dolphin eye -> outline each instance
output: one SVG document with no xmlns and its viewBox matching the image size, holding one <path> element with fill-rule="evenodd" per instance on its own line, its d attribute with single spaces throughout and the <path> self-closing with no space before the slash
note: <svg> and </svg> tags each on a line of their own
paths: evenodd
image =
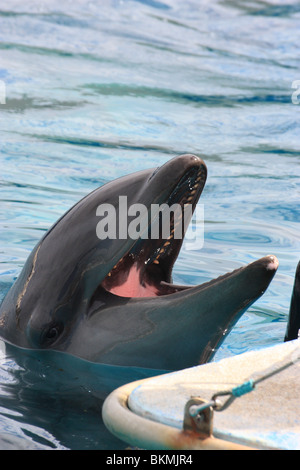
<svg viewBox="0 0 300 470">
<path fill-rule="evenodd" d="M 47 331 L 46 336 L 47 339 L 52 339 L 56 338 L 58 334 L 58 330 L 57 327 L 52 327 Z"/>
<path fill-rule="evenodd" d="M 47 346 L 52 343 L 59 337 L 63 330 L 63 323 L 59 322 L 55 322 L 57 323 L 52 323 L 49 325 L 47 327 L 44 331 L 41 338 L 42 342 L 43 345 Z"/>
</svg>

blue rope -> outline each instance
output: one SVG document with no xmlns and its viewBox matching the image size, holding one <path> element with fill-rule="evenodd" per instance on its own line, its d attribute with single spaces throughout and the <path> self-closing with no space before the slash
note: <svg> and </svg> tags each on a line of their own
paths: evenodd
<svg viewBox="0 0 300 470">
<path fill-rule="evenodd" d="M 248 381 L 247 381 L 240 385 L 235 387 L 231 390 L 232 395 L 236 397 L 240 397 L 250 392 L 254 389 L 255 385 L 253 380 L 251 379 Z"/>
<path fill-rule="evenodd" d="M 274 370 L 267 372 L 259 378 L 255 380 L 251 379 L 235 387 L 230 390 L 224 391 L 219 392 L 214 394 L 209 402 L 204 403 L 200 406 L 195 405 L 191 406 L 190 411 L 191 416 L 195 417 L 205 409 L 211 407 L 217 411 L 222 411 L 228 407 L 236 399 L 234 398 L 240 397 L 254 390 L 256 384 L 278 373 L 291 366 L 296 362 L 300 360 L 300 356 L 295 359 Z M 229 394 L 229 398 L 223 404 L 218 401 L 218 396 L 224 396 Z"/>
</svg>

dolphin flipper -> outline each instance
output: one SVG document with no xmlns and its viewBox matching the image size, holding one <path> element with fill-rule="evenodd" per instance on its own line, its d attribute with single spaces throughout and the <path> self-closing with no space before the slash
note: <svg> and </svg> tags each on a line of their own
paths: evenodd
<svg viewBox="0 0 300 470">
<path fill-rule="evenodd" d="M 288 341 L 298 339 L 299 335 L 300 325 L 300 262 L 299 262 L 296 269 L 294 285 L 291 299 L 290 308 L 287 327 L 284 339 L 284 341 Z"/>
</svg>

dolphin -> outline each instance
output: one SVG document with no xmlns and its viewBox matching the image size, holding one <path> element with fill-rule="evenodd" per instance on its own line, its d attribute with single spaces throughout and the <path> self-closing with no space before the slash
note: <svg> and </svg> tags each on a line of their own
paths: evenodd
<svg viewBox="0 0 300 470">
<path fill-rule="evenodd" d="M 290 307 L 287 326 L 285 334 L 284 341 L 288 341 L 298 339 L 300 330 L 300 260 L 296 269 L 294 284 L 291 298 Z"/>
<path fill-rule="evenodd" d="M 172 271 L 184 238 L 174 236 L 178 221 L 170 212 L 170 232 L 168 236 L 160 231 L 156 238 L 147 236 L 157 220 L 151 216 L 141 224 L 144 228 L 139 237 L 119 236 L 99 239 L 99 212 L 99 208 L 112 207 L 115 212 L 118 233 L 124 230 L 124 211 L 120 204 L 120 196 L 125 197 L 128 205 L 140 204 L 150 212 L 152 206 L 191 205 L 190 219 L 207 179 L 207 168 L 202 159 L 194 155 L 186 154 L 175 157 L 158 168 L 139 171 L 110 182 L 95 190 L 77 203 L 48 230 L 31 253 L 20 274 L 1 304 L 0 311 L 0 336 L 7 342 L 20 347 L 39 350 L 48 349 L 65 352 L 89 361 L 111 365 L 137 367 L 170 371 L 189 367 L 209 361 L 233 326 L 250 305 L 264 293 L 277 270 L 278 262 L 275 256 L 269 255 L 211 281 L 197 286 L 181 286 L 172 283 Z M 132 216 L 125 224 L 137 221 Z"/>
</svg>

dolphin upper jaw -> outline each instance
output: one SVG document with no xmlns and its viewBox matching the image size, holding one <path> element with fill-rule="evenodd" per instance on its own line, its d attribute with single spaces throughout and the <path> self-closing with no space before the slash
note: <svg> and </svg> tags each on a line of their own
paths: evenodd
<svg viewBox="0 0 300 470">
<path fill-rule="evenodd" d="M 130 249 L 125 249 L 111 270 L 107 272 L 106 276 L 102 281 L 102 286 L 108 290 L 127 297 L 155 295 L 155 289 L 158 295 L 164 295 L 174 291 L 171 285 L 172 277 L 172 269 L 182 245 L 184 234 L 179 238 L 175 238 L 176 229 L 182 222 L 180 216 L 170 227 L 169 236 L 152 237 L 152 230 L 157 220 L 152 214 L 152 207 L 166 205 L 173 207 L 173 203 L 183 207 L 186 202 L 191 205 L 190 219 L 203 189 L 207 175 L 207 170 L 203 161 L 198 157 L 191 155 L 185 155 L 178 159 L 173 159 L 154 172 L 148 179 L 144 187 L 140 188 L 136 198 L 144 204 L 149 214 L 149 219 L 144 234 L 146 239 L 142 237 L 132 243 Z M 140 292 L 130 295 L 129 282 L 124 282 L 125 277 L 130 281 L 130 277 L 140 277 L 139 285 L 147 283 L 149 288 L 144 295 Z M 156 288 L 151 288 L 150 284 L 156 284 Z M 124 286 L 120 294 L 120 285 Z"/>
</svg>

